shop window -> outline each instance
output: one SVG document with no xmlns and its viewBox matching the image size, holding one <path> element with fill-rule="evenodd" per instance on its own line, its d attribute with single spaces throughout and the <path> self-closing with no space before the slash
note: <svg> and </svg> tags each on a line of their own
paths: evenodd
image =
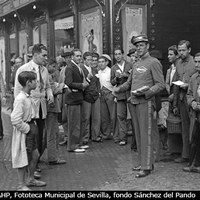
<svg viewBox="0 0 200 200">
<path fill-rule="evenodd" d="M 21 30 L 20 32 L 19 30 L 19 56 L 23 58 L 25 63 L 27 62 L 27 55 L 26 57 L 27 53 L 27 34 L 25 30 Z"/>
<path fill-rule="evenodd" d="M 96 52 L 101 55 L 103 50 L 102 43 L 103 45 L 102 36 L 102 16 L 99 8 L 93 8 L 95 9 L 91 9 L 81 12 L 79 16 L 80 20 L 80 45 L 83 52 L 90 51 Z"/>
<path fill-rule="evenodd" d="M 123 37 L 123 46 L 126 56 L 126 52 L 127 52 L 133 47 L 131 42 L 131 38 L 134 36 L 136 36 L 142 33 L 145 34 L 147 34 L 147 10 L 146 5 L 128 5 L 127 7 L 126 5 L 122 12 L 122 19 Z"/>
<path fill-rule="evenodd" d="M 47 24 L 45 23 L 46 24 L 42 24 L 40 25 L 34 26 L 33 31 L 33 44 L 41 43 L 45 45 L 46 47 L 47 45 Z"/>
<path fill-rule="evenodd" d="M 12 34 L 11 33 L 9 37 L 10 43 L 10 63 L 11 70 L 12 72 L 13 68 L 15 62 L 15 58 L 17 57 L 17 51 L 18 53 L 17 46 L 17 40 L 16 35 L 17 34 L 13 33 Z"/>
<path fill-rule="evenodd" d="M 55 33 L 55 53 L 56 57 L 60 56 L 61 53 L 67 48 L 73 48 L 74 46 L 74 23 L 72 15 L 71 17 L 64 18 L 62 19 L 58 19 L 54 21 Z"/>
</svg>

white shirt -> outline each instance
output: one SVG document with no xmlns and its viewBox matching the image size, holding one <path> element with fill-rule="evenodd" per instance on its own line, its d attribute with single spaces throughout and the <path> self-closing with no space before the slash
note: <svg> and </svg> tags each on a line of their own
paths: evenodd
<svg viewBox="0 0 200 200">
<path fill-rule="evenodd" d="M 99 79 L 101 87 L 102 88 L 103 86 L 108 89 L 108 90 L 113 91 L 113 87 L 110 81 L 111 71 L 112 70 L 108 67 L 107 66 L 104 70 L 100 70 L 98 71 Z"/>
<path fill-rule="evenodd" d="M 90 66 L 84 65 L 84 67 L 88 70 L 89 74 L 92 74 L 92 70 Z"/>
<path fill-rule="evenodd" d="M 170 87 L 172 84 L 172 80 L 174 75 L 176 71 L 176 68 L 173 63 L 171 66 L 170 80 Z"/>
<path fill-rule="evenodd" d="M 125 62 L 123 62 L 121 66 L 118 62 L 117 64 L 123 73 L 124 69 Z"/>
</svg>

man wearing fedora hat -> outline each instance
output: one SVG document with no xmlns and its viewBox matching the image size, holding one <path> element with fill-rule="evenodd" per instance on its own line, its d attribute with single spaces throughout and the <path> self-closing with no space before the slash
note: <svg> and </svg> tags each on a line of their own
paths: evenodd
<svg viewBox="0 0 200 200">
<path fill-rule="evenodd" d="M 131 74 L 126 82 L 122 85 L 115 89 L 115 92 L 122 92 L 131 89 L 131 103 L 130 110 L 131 116 L 134 122 L 134 126 L 136 137 L 138 152 L 138 166 L 132 169 L 135 170 L 141 170 L 136 174 L 136 178 L 140 178 L 149 175 L 154 168 L 153 145 L 153 135 L 154 129 L 156 122 L 156 118 L 155 114 L 156 112 L 155 95 L 157 94 L 165 88 L 164 78 L 163 76 L 161 64 L 157 59 L 150 56 L 149 51 L 149 46 L 148 39 L 146 35 L 139 35 L 132 38 L 131 42 L 136 46 L 137 52 L 139 59 L 137 63 L 135 63 Z"/>
</svg>

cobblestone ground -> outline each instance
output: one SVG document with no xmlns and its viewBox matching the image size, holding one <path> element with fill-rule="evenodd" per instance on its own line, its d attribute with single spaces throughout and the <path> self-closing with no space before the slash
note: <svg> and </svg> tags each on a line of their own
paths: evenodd
<svg viewBox="0 0 200 200">
<path fill-rule="evenodd" d="M 200 190 L 199 182 L 200 180 L 200 174 L 192 173 L 186 173 L 182 171 L 184 164 L 176 164 L 173 162 L 161 162 L 155 163 L 155 168 L 154 172 L 145 178 L 137 179 L 135 177 L 135 172 L 130 169 L 136 164 L 137 154 L 130 150 L 130 136 L 129 138 L 129 144 L 125 146 L 120 146 L 112 141 L 111 140 L 100 143 L 90 143 L 90 148 L 86 153 L 82 154 L 68 153 L 66 150 L 66 146 L 59 147 L 60 157 L 66 159 L 67 163 L 65 165 L 49 166 L 46 161 L 46 151 L 44 154 L 40 163 L 40 166 L 42 170 L 42 180 L 47 182 L 47 186 L 43 188 L 31 188 L 34 190 L 52 190 L 56 191 L 61 190 L 69 191 L 73 190 L 92 191 L 96 190 L 100 191 L 109 190 L 121 190 L 125 191 L 140 190 L 150 191 L 161 190 L 185 190 L 189 191 L 196 190 Z M 0 188 L 1 191 L 10 190 L 15 190 L 17 186 L 17 176 L 16 171 L 12 169 L 10 157 L 10 151 L 12 128 L 10 121 L 10 112 L 3 108 L 2 115 L 5 137 L 0 143 L 0 177 L 1 175 Z"/>
</svg>

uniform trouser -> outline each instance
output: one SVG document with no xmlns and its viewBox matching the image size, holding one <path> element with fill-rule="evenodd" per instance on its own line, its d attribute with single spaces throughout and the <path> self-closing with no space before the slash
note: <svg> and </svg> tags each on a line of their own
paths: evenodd
<svg viewBox="0 0 200 200">
<path fill-rule="evenodd" d="M 119 140 L 118 131 L 118 127 L 116 109 L 116 104 L 114 101 L 114 95 L 113 97 L 111 90 L 110 92 L 106 91 L 106 93 L 103 91 L 102 91 L 100 100 L 101 104 L 100 103 L 101 111 L 101 130 L 103 138 L 109 138 L 111 135 L 111 129 L 113 133 L 113 138 L 115 141 Z"/>
<path fill-rule="evenodd" d="M 4 137 L 2 136 L 4 136 L 3 131 L 3 127 L 1 115 L 2 108 L 1 103 L 1 99 L 0 102 L 0 136 Z"/>
<path fill-rule="evenodd" d="M 76 149 L 80 146 L 81 138 L 81 124 L 82 108 L 82 104 L 77 104 L 79 105 L 68 105 L 67 107 L 68 125 L 68 140 L 67 149 L 68 151 L 72 151 Z"/>
<path fill-rule="evenodd" d="M 58 123 L 58 113 L 48 112 L 46 120 L 46 124 L 47 138 L 47 152 L 48 162 L 55 161 L 58 159 L 58 136 L 59 132 Z"/>
<path fill-rule="evenodd" d="M 182 139 L 183 143 L 182 152 L 182 157 L 185 158 L 189 158 L 189 128 L 190 124 L 189 113 L 189 109 L 186 98 L 184 98 L 183 101 L 178 100 L 180 101 L 179 102 L 180 113 L 182 124 L 181 122 L 182 126 Z"/>
<path fill-rule="evenodd" d="M 135 133 L 137 145 L 138 153 L 138 164 L 141 165 L 141 169 L 144 170 L 151 170 L 154 162 L 153 151 L 153 126 L 154 120 L 153 115 L 155 110 L 153 106 L 151 101 L 150 101 L 140 104 L 131 104 L 130 107 L 130 113 L 132 118 L 134 122 Z"/>
<path fill-rule="evenodd" d="M 96 138 L 100 136 L 100 125 L 101 121 L 100 114 L 100 99 L 98 98 L 94 103 L 90 103 L 85 101 L 83 101 L 82 112 L 82 132 L 83 130 L 82 137 L 82 141 L 84 142 L 88 142 L 91 134 L 91 140 L 96 140 Z M 90 131 L 91 129 L 91 133 L 90 135 Z"/>
<path fill-rule="evenodd" d="M 125 100 L 118 100 L 117 103 L 117 116 L 119 127 L 119 139 L 125 141 L 127 141 L 127 101 Z"/>
<path fill-rule="evenodd" d="M 42 109 L 40 105 L 39 113 L 39 117 L 40 118 L 36 119 L 36 123 L 38 127 L 37 143 L 38 149 L 40 155 L 41 157 L 43 153 L 45 148 L 44 141 L 43 136 L 44 138 L 44 131 L 45 123 L 45 119 L 42 119 Z"/>
</svg>

